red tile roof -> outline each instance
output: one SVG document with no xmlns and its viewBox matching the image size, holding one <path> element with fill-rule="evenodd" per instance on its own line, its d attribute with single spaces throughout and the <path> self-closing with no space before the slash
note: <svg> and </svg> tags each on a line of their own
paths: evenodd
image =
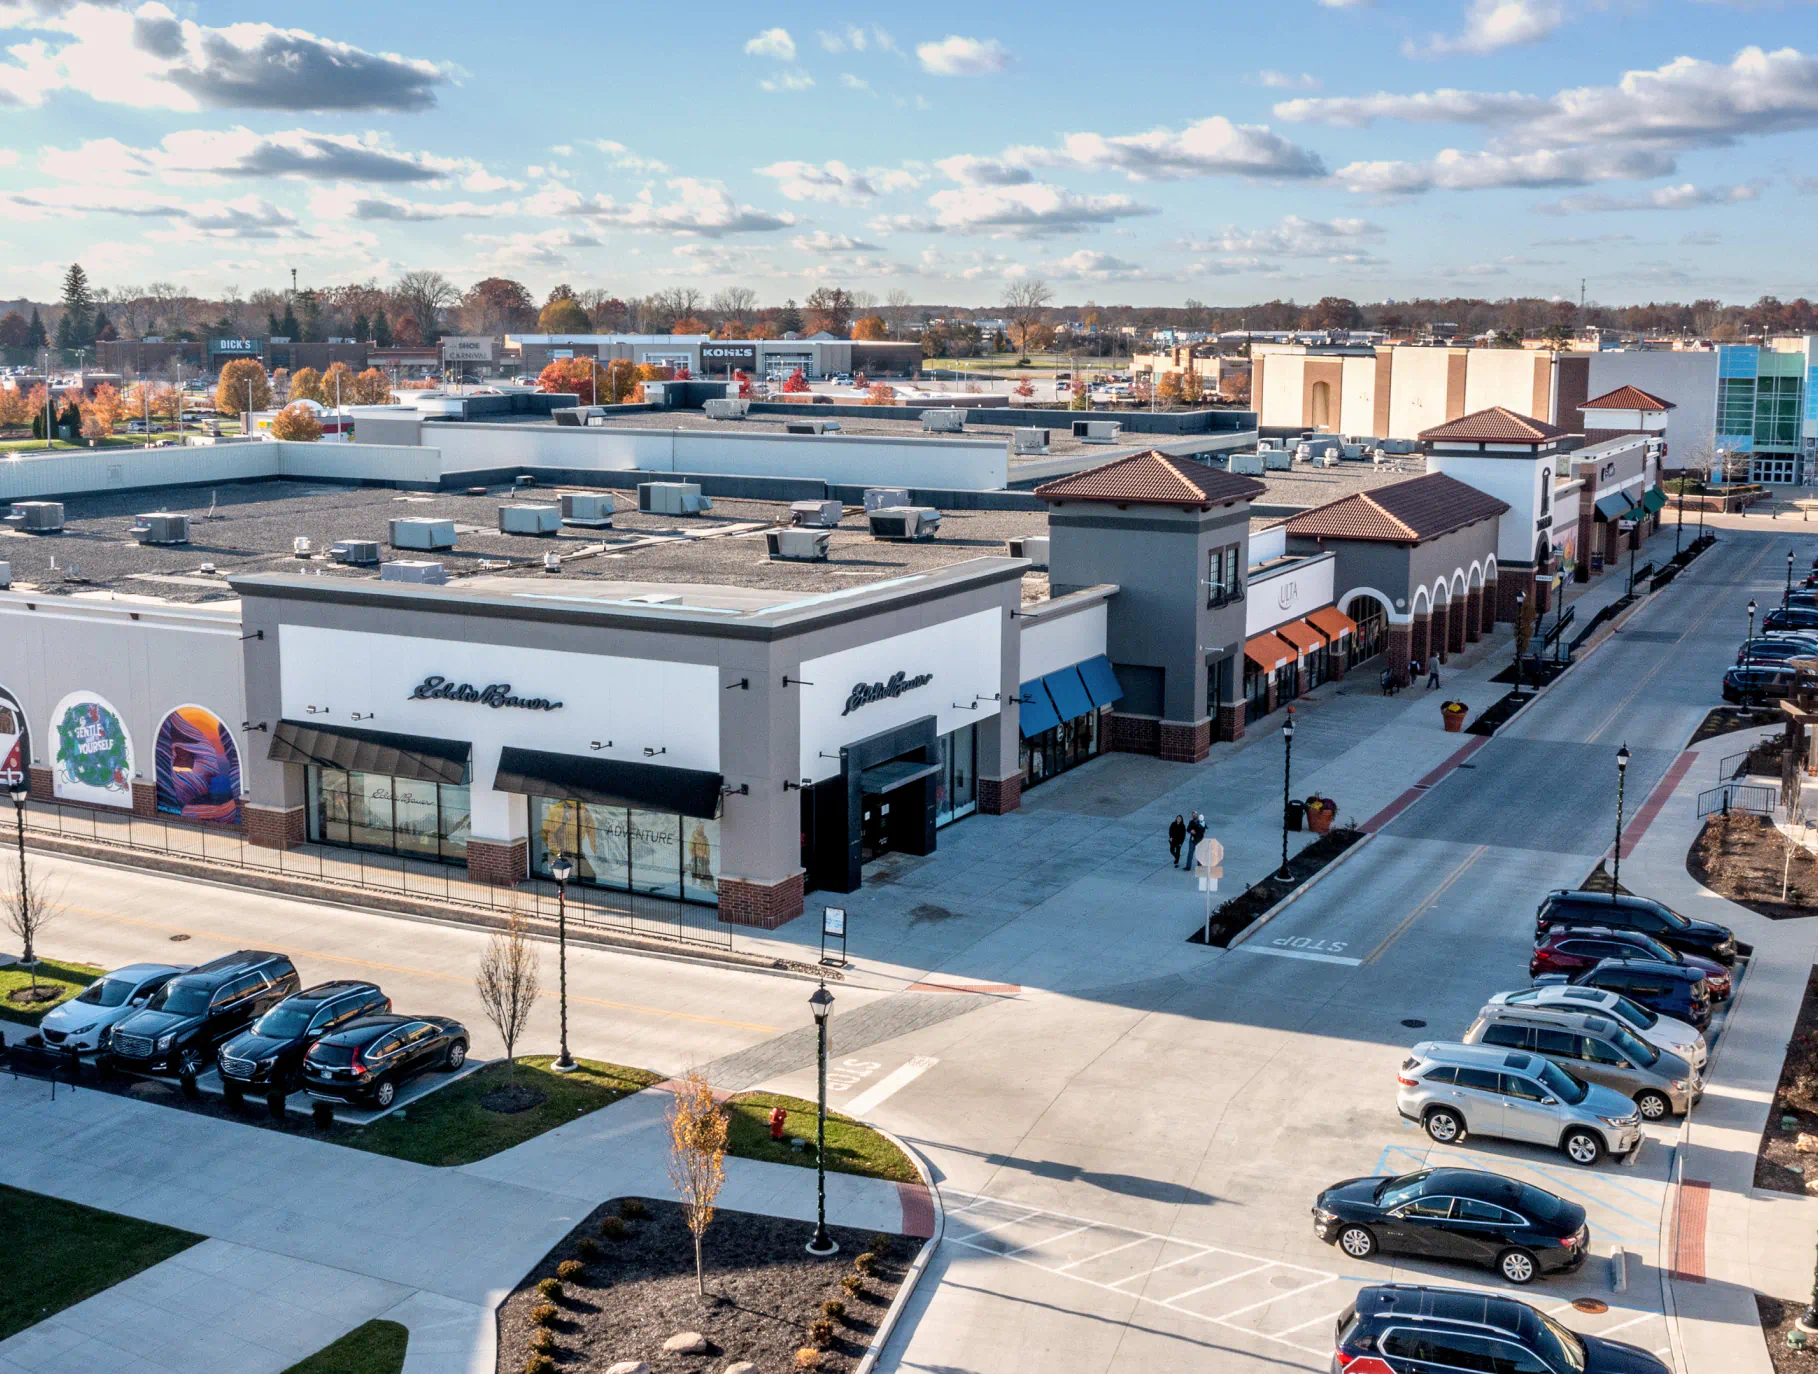
<svg viewBox="0 0 1818 1374">
<path fill-rule="evenodd" d="M 1290 518 L 1285 527 L 1289 536 L 1405 543 L 1419 543 L 1487 519 L 1496 519 L 1511 509 L 1508 504 L 1444 473 L 1434 473 L 1348 497 Z"/>
<path fill-rule="evenodd" d="M 1663 411 L 1675 408 L 1674 404 L 1631 385 L 1626 385 L 1582 403 L 1580 409 Z"/>
<path fill-rule="evenodd" d="M 1174 458 L 1153 449 L 1035 487 L 1034 494 L 1048 501 L 1080 500 L 1136 504 L 1199 505 L 1251 500 L 1268 490 L 1262 482 L 1209 467 L 1189 459 Z"/>
<path fill-rule="evenodd" d="M 1520 443 L 1541 443 L 1570 432 L 1533 417 L 1525 416 L 1501 406 L 1494 406 L 1458 418 L 1420 432 L 1418 437 L 1423 441 L 1470 441 Z"/>
</svg>

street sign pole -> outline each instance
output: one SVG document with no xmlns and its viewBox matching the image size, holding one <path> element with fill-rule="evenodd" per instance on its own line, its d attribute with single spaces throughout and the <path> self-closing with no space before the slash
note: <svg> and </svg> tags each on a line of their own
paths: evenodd
<svg viewBox="0 0 1818 1374">
<path fill-rule="evenodd" d="M 1220 842 L 1208 836 L 1199 843 L 1194 852 L 1194 866 L 1198 879 L 1200 889 L 1205 895 L 1205 912 L 1204 941 L 1209 946 L 1211 942 L 1212 895 L 1217 889 L 1218 880 L 1222 875 L 1222 864 L 1224 849 Z"/>
</svg>

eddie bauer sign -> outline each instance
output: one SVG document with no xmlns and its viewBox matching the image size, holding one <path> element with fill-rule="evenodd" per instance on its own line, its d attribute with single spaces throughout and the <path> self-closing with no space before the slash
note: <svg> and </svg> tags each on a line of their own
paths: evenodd
<svg viewBox="0 0 1818 1374">
<path fill-rule="evenodd" d="M 546 711 L 561 709 L 564 703 L 539 697 L 519 697 L 511 694 L 511 683 L 494 683 L 478 689 L 469 684 L 452 682 L 438 675 L 427 676 L 410 694 L 408 700 L 442 700 L 486 705 L 494 709 L 507 708 Z"/>
<path fill-rule="evenodd" d="M 912 676 L 900 671 L 891 676 L 886 682 L 858 683 L 853 686 L 841 715 L 848 715 L 858 708 L 880 701 L 899 697 L 908 691 L 924 687 L 933 681 L 933 674 L 927 673 Z"/>
</svg>

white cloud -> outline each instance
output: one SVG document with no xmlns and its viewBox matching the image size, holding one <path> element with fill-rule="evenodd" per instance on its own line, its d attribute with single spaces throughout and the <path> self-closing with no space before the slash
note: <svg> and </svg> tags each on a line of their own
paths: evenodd
<svg viewBox="0 0 1818 1374">
<path fill-rule="evenodd" d="M 67 220 L 102 214 L 114 214 L 136 219 L 164 221 L 183 229 L 188 238 L 309 238 L 294 214 L 255 195 L 186 203 L 166 198 L 138 197 L 98 194 L 82 186 L 64 186 L 0 194 L 0 218 L 20 221 Z"/>
<path fill-rule="evenodd" d="M 1033 180 L 1033 174 L 1027 167 L 1014 165 L 1002 159 L 962 155 L 958 155 L 936 160 L 934 166 L 949 179 L 963 185 L 983 186 L 1024 184 Z"/>
<path fill-rule="evenodd" d="M 1211 239 L 1193 239 L 1179 245 L 1188 252 L 1234 254 L 1268 258 L 1289 257 L 1322 258 L 1335 263 L 1351 263 L 1368 259 L 1362 245 L 1382 238 L 1382 227 L 1361 218 L 1340 217 L 1329 220 L 1315 220 L 1289 214 L 1272 227 L 1247 230 L 1228 225 Z"/>
<path fill-rule="evenodd" d="M 610 158 L 612 167 L 643 173 L 663 174 L 671 170 L 667 164 L 657 159 L 644 157 L 627 148 L 627 146 L 614 140 L 590 140 L 593 147 Z"/>
<path fill-rule="evenodd" d="M 1294 75 L 1272 69 L 1263 69 L 1257 73 L 1254 79 L 1258 85 L 1273 89 L 1317 89 L 1322 83 L 1308 72 Z"/>
<path fill-rule="evenodd" d="M 1333 9 L 1340 9 L 1363 8 L 1371 4 L 1373 0 L 1317 0 L 1321 7 Z"/>
<path fill-rule="evenodd" d="M 1318 155 L 1271 131 L 1266 125 L 1239 125 L 1220 115 L 1195 122 L 1178 131 L 1163 126 L 1138 134 L 1108 136 L 1089 132 L 1065 134 L 1059 147 L 1020 146 L 1007 149 L 998 162 L 1009 167 L 1075 167 L 1086 170 L 1120 172 L 1133 181 L 1170 180 L 1212 175 L 1307 178 L 1325 175 L 1326 168 Z M 989 166 L 970 166 L 972 175 L 989 175 Z"/>
<path fill-rule="evenodd" d="M 1403 44 L 1404 53 L 1411 57 L 1436 57 L 1462 55 L 1486 55 L 1508 47 L 1539 42 L 1552 35 L 1564 20 L 1564 6 L 1556 0 L 1471 0 L 1463 30 L 1453 38 L 1434 33 L 1423 45 L 1410 39 Z"/>
<path fill-rule="evenodd" d="M 1081 195 L 1053 185 L 1034 183 L 1012 186 L 980 186 L 938 191 L 927 202 L 934 215 L 892 217 L 872 222 L 876 232 L 908 231 L 986 234 L 996 237 L 1041 237 L 1158 213 L 1156 207 L 1141 204 L 1124 195 Z"/>
<path fill-rule="evenodd" d="M 860 52 L 873 48 L 883 51 L 896 51 L 896 41 L 890 33 L 876 25 L 849 25 L 840 31 L 826 30 L 818 31 L 817 37 L 824 50 L 830 53 L 839 53 L 847 51 Z"/>
<path fill-rule="evenodd" d="M 563 228 L 557 228 L 534 233 L 526 232 L 503 235 L 467 234 L 466 238 L 480 251 L 479 263 L 483 266 L 506 270 L 522 271 L 525 266 L 555 268 L 569 266 L 573 249 L 602 247 L 602 241 L 590 234 Z"/>
<path fill-rule="evenodd" d="M 1395 119 L 1413 122 L 1495 124 L 1543 115 L 1554 107 L 1549 99 L 1517 92 L 1489 93 L 1447 89 L 1411 94 L 1380 93 L 1359 97 L 1302 98 L 1278 102 L 1272 109 L 1277 118 L 1291 122 L 1310 122 L 1350 128 L 1366 127 L 1378 119 Z"/>
<path fill-rule="evenodd" d="M 379 134 L 328 134 L 300 129 L 264 135 L 239 126 L 225 130 L 188 130 L 166 135 L 156 147 L 136 148 L 111 138 L 89 140 L 72 151 L 46 147 L 39 155 L 40 169 L 51 175 L 122 185 L 144 177 L 175 184 L 214 184 L 231 179 L 292 178 L 321 181 L 349 180 L 385 184 L 446 184 L 459 179 L 468 190 L 516 189 L 517 183 L 493 176 L 477 160 L 398 151 Z"/>
<path fill-rule="evenodd" d="M 914 188 L 923 179 L 911 171 L 873 168 L 862 172 L 834 159 L 822 164 L 794 161 L 784 161 L 756 169 L 757 173 L 777 179 L 780 193 L 793 201 L 814 201 L 851 206 L 862 206 L 884 193 Z"/>
<path fill-rule="evenodd" d="M 840 82 L 843 87 L 854 90 L 869 92 L 872 88 L 868 82 L 852 73 L 840 73 Z"/>
<path fill-rule="evenodd" d="M 1534 207 L 1541 213 L 1566 214 L 1663 210 L 1681 210 L 1746 203 L 1758 200 L 1765 181 L 1757 181 L 1718 186 L 1699 187 L 1691 183 L 1662 187 L 1639 195 L 1620 197 L 1598 194 L 1568 197 Z"/>
<path fill-rule="evenodd" d="M 1107 254 L 1087 249 L 1080 249 L 1066 256 L 1045 262 L 1041 267 L 1042 276 L 1056 280 L 1101 282 L 1150 280 L 1152 275 L 1138 264 Z"/>
<path fill-rule="evenodd" d="M 995 74 L 1007 68 L 1013 60 L 1012 55 L 998 40 L 950 35 L 940 41 L 918 44 L 916 54 L 923 69 L 931 74 L 947 76 L 977 76 Z"/>
<path fill-rule="evenodd" d="M 792 63 L 798 55 L 796 45 L 788 30 L 780 27 L 773 27 L 762 31 L 744 44 L 744 52 L 748 55 L 764 57 Z"/>
<path fill-rule="evenodd" d="M 775 77 L 760 80 L 759 87 L 767 92 L 797 92 L 811 88 L 816 84 L 813 78 L 805 72 L 798 69 L 794 69 L 782 73 Z"/>
<path fill-rule="evenodd" d="M 664 183 L 677 196 L 668 204 L 659 204 L 648 188 L 631 202 L 619 202 L 604 194 L 586 198 L 566 187 L 546 186 L 523 203 L 523 209 L 530 214 L 579 216 L 641 232 L 680 234 L 716 238 L 739 234 L 769 232 L 796 225 L 793 214 L 768 212 L 737 202 L 720 183 L 682 177 Z"/>
<path fill-rule="evenodd" d="M 416 201 L 347 184 L 315 191 L 310 198 L 310 210 L 318 219 L 399 222 L 430 222 L 455 219 L 493 218 L 516 214 L 519 205 L 511 201 L 482 203 L 469 201 L 437 202 Z"/>
<path fill-rule="evenodd" d="M 11 149 L 0 149 L 0 166 L 10 167 L 16 165 L 19 159 L 18 151 Z"/>
<path fill-rule="evenodd" d="M 1580 186 L 1602 181 L 1643 179 L 1668 174 L 1674 169 L 1670 155 L 1645 149 L 1582 148 L 1511 154 L 1444 150 L 1427 163 L 1395 161 L 1355 162 L 1338 169 L 1334 176 L 1352 192 L 1387 195 L 1417 194 L 1435 189 L 1472 190 L 1506 187 L 1537 189 Z"/>
<path fill-rule="evenodd" d="M 832 234 L 825 230 L 817 230 L 813 235 L 798 235 L 790 240 L 791 245 L 797 252 L 805 254 L 863 252 L 879 252 L 879 245 L 842 234 Z"/>
</svg>

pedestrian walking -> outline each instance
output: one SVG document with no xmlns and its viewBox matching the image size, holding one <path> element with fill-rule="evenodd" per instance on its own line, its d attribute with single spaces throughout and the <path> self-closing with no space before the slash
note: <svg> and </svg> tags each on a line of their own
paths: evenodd
<svg viewBox="0 0 1818 1374">
<path fill-rule="evenodd" d="M 1168 829 L 1168 841 L 1174 867 L 1179 868 L 1182 848 L 1188 832 L 1183 816 L 1177 813 Z"/>
<path fill-rule="evenodd" d="M 1203 815 L 1196 811 L 1188 825 L 1187 832 L 1189 843 L 1187 868 L 1191 869 L 1198 847 L 1207 834 L 1207 826 Z"/>
<path fill-rule="evenodd" d="M 1408 666 L 1408 673 L 1409 681 L 1407 685 L 1411 687 L 1414 682 L 1419 680 L 1423 671 L 1423 664 L 1417 659 L 1411 659 Z"/>
<path fill-rule="evenodd" d="M 1428 667 L 1428 674 L 1427 689 L 1432 690 L 1440 685 L 1440 657 L 1435 653 L 1430 659 Z"/>
<path fill-rule="evenodd" d="M 1385 666 L 1380 672 L 1380 684 L 1382 696 L 1388 697 L 1392 694 L 1393 676 L 1391 669 Z"/>
</svg>

